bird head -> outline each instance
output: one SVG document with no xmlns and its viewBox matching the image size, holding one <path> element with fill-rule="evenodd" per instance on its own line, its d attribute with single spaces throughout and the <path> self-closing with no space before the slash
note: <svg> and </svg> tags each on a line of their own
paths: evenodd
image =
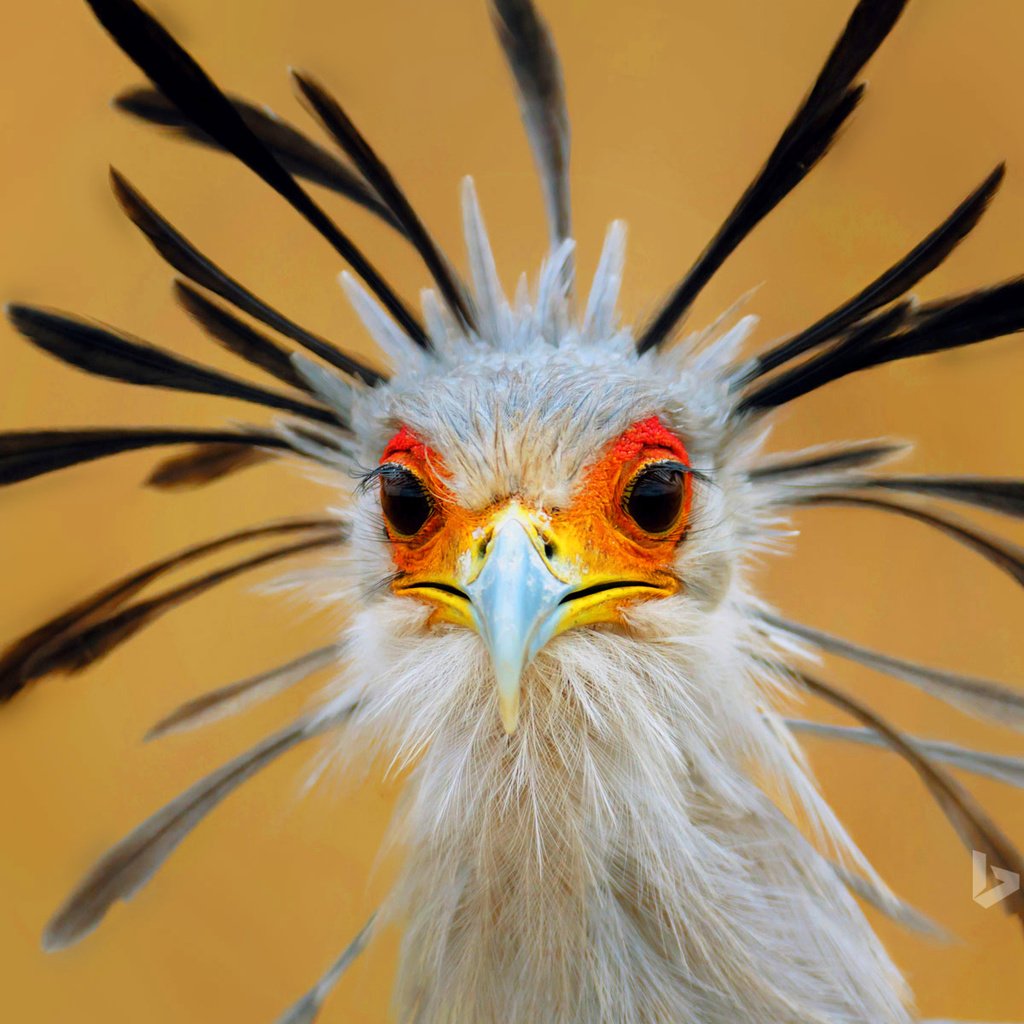
<svg viewBox="0 0 1024 1024">
<path fill-rule="evenodd" d="M 523 296 L 515 306 L 502 300 L 486 319 L 497 333 L 459 345 L 458 361 L 403 359 L 411 368 L 358 398 L 358 421 L 371 425 L 359 442 L 363 470 L 353 513 L 353 548 L 362 571 L 362 596 L 367 618 L 395 616 L 404 629 L 449 639 L 471 659 L 486 653 L 479 679 L 493 724 L 512 735 L 519 723 L 528 669 L 542 652 L 556 651 L 565 635 L 597 630 L 618 636 L 636 635 L 645 605 L 709 611 L 720 601 L 733 568 L 714 465 L 722 450 L 721 431 L 715 431 L 714 398 L 724 388 L 710 379 L 698 401 L 698 378 L 652 361 L 637 362 L 631 338 L 611 321 L 573 326 L 563 299 L 542 313 Z M 617 225 L 609 234 L 605 267 L 619 264 L 624 235 Z M 561 270 L 554 262 L 543 269 L 537 294 L 553 288 Z M 482 222 L 470 190 L 467 230 Z M 605 295 L 617 283 L 598 275 L 594 295 Z M 456 344 L 447 334 L 433 340 L 441 354 Z M 483 235 L 469 249 L 487 246 Z"/>
</svg>

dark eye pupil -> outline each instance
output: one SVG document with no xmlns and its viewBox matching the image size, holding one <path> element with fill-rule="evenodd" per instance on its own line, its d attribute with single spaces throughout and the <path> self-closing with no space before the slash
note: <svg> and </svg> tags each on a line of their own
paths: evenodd
<svg viewBox="0 0 1024 1024">
<path fill-rule="evenodd" d="M 380 490 L 382 510 L 388 522 L 394 531 L 405 536 L 412 536 L 420 530 L 430 516 L 432 509 L 431 501 L 419 479 L 411 471 L 399 466 L 387 466 L 380 476 Z"/>
<path fill-rule="evenodd" d="M 670 529 L 676 522 L 683 504 L 684 492 L 684 471 L 678 467 L 653 465 L 641 471 L 636 478 L 625 500 L 625 510 L 642 529 L 650 533 L 662 533 Z"/>
</svg>

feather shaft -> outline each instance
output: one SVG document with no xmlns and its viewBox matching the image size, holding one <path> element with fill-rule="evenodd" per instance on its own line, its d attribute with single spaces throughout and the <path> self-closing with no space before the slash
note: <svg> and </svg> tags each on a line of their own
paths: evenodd
<svg viewBox="0 0 1024 1024">
<path fill-rule="evenodd" d="M 278 1018 L 276 1024 L 311 1024 L 318 1016 L 326 999 L 338 983 L 350 964 L 363 950 L 372 936 L 372 929 L 376 918 L 374 914 L 336 960 L 332 964 L 310 991 Z"/>
<path fill-rule="evenodd" d="M 1019 584 L 1024 585 L 1024 549 L 1004 539 L 995 537 L 953 517 L 885 498 L 827 492 L 792 499 L 791 504 L 798 507 L 833 506 L 844 506 L 870 508 L 907 517 L 937 529 L 980 554 L 987 560 L 1013 577 Z"/>
<path fill-rule="evenodd" d="M 971 749 L 944 741 L 916 737 L 907 737 L 914 745 L 930 758 L 961 770 L 1020 788 L 1024 788 L 1024 758 Z M 890 749 L 885 740 L 874 730 L 862 727 L 844 726 L 799 719 L 787 719 L 786 723 L 790 729 L 806 735 L 882 749 Z"/>
</svg>

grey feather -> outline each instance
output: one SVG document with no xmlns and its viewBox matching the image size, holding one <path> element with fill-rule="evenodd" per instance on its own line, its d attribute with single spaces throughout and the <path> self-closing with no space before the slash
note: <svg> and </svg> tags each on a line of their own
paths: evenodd
<svg viewBox="0 0 1024 1024">
<path fill-rule="evenodd" d="M 140 825 L 102 857 L 47 925 L 43 938 L 44 950 L 55 951 L 74 944 L 94 929 L 117 900 L 127 900 L 143 888 L 185 837 L 228 795 L 281 755 L 303 742 L 341 724 L 351 713 L 354 705 L 347 704 L 326 714 L 318 712 L 307 715 L 276 733 L 199 781 Z"/>
<path fill-rule="evenodd" d="M 865 902 L 904 928 L 932 938 L 948 941 L 950 937 L 948 932 L 926 915 L 890 892 L 871 884 L 868 880 L 840 864 L 831 862 L 831 866 L 847 888 Z M 790 719 L 787 723 L 794 729 L 795 723 Z"/>
<path fill-rule="evenodd" d="M 351 942 L 309 992 L 277 1019 L 276 1024 L 311 1024 L 317 1018 L 324 1002 L 354 959 L 363 951 L 371 936 L 376 914 L 374 914 Z"/>
<path fill-rule="evenodd" d="M 337 649 L 333 644 L 318 649 L 263 672 L 212 690 L 182 704 L 155 724 L 146 734 L 145 740 L 149 741 L 177 732 L 188 731 L 211 722 L 237 713 L 288 688 L 329 664 L 337 656 Z"/>
<path fill-rule="evenodd" d="M 297 373 L 319 399 L 336 411 L 341 419 L 348 421 L 351 417 L 353 399 L 355 394 L 353 383 L 299 353 L 292 353 L 291 358 L 292 365 Z"/>
<path fill-rule="evenodd" d="M 1024 729 L 1024 694 L 997 682 L 933 668 L 871 650 L 820 630 L 784 619 L 763 611 L 759 617 L 772 628 L 809 642 L 819 649 L 862 664 L 872 669 L 898 678 L 970 714 L 1018 729 Z"/>
<path fill-rule="evenodd" d="M 1024 789 L 1024 758 L 1020 758 L 967 748 L 944 741 L 911 737 L 913 744 L 931 758 L 959 769 Z M 787 725 L 794 731 L 827 739 L 837 740 L 889 750 L 888 744 L 873 730 L 859 727 L 842 726 L 799 719 L 786 719 Z"/>
<path fill-rule="evenodd" d="M 903 503 L 884 497 L 864 496 L 839 490 L 822 492 L 807 488 L 807 495 L 791 494 L 784 496 L 786 504 L 803 507 L 840 506 L 868 508 L 903 516 L 938 530 L 959 543 L 979 554 L 993 565 L 1010 575 L 1019 584 L 1024 585 L 1024 547 L 976 528 L 973 524 L 944 513 L 940 514 L 925 506 Z"/>
</svg>

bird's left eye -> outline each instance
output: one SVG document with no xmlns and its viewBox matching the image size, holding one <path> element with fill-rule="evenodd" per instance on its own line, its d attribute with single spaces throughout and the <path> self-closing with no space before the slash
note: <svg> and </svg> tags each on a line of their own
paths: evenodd
<svg viewBox="0 0 1024 1024">
<path fill-rule="evenodd" d="M 403 466 L 395 464 L 383 467 L 380 476 L 380 494 L 382 510 L 388 523 L 395 533 L 407 537 L 415 535 L 427 522 L 433 509 L 433 504 L 424 486 L 415 474 Z"/>
<path fill-rule="evenodd" d="M 661 534 L 671 529 L 677 522 L 684 503 L 687 468 L 680 463 L 672 462 L 653 463 L 641 469 L 633 479 L 623 498 L 623 509 L 643 531 L 653 534 Z"/>
</svg>

